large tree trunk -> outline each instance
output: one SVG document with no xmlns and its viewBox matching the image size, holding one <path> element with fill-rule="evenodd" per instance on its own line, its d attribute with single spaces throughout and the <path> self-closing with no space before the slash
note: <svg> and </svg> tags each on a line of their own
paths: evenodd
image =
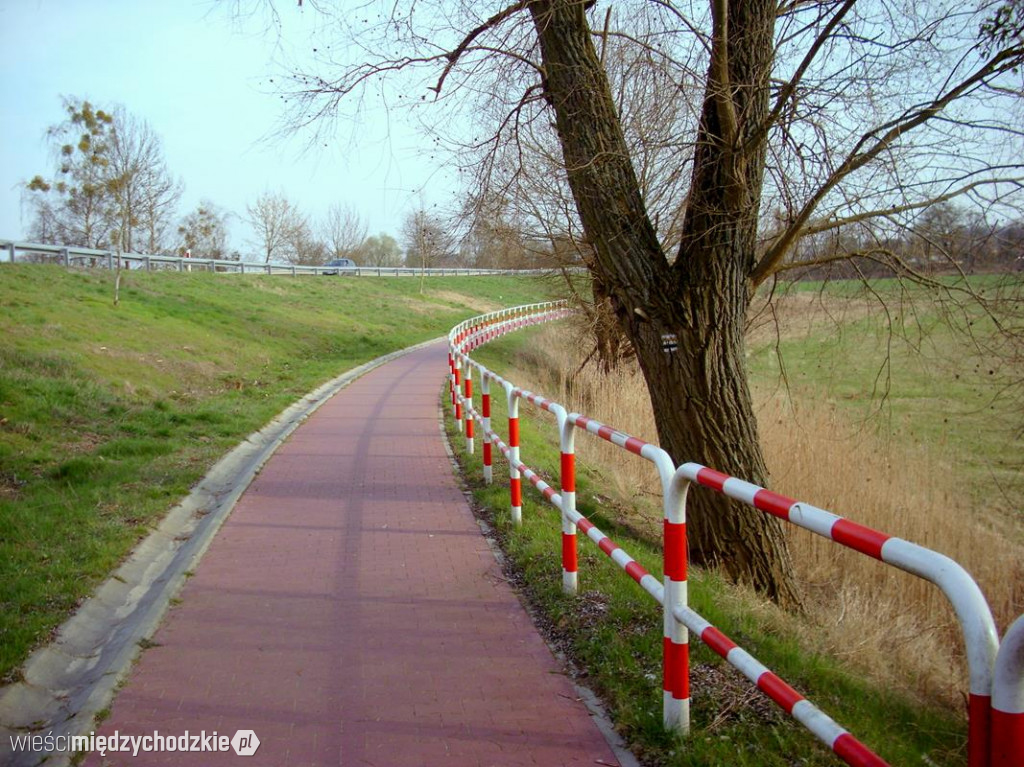
<svg viewBox="0 0 1024 767">
<path fill-rule="evenodd" d="M 677 463 L 693 460 L 762 485 L 766 476 L 746 375 L 743 334 L 750 293 L 749 275 L 755 260 L 758 210 L 765 149 L 764 139 L 746 143 L 727 120 L 741 114 L 743 125 L 755 125 L 765 110 L 767 76 L 771 61 L 774 4 L 760 0 L 737 0 L 730 42 L 749 47 L 727 61 L 732 81 L 724 92 L 710 77 L 680 256 L 670 266 L 647 215 L 605 75 L 593 45 L 582 0 L 538 0 L 529 5 L 541 45 L 546 94 L 554 110 L 569 182 L 585 231 L 596 255 L 593 270 L 612 299 L 620 323 L 635 347 L 648 384 L 661 444 Z M 734 579 L 751 584 L 780 602 L 796 601 L 785 537 L 777 521 L 708 491 L 692 492 L 687 521 L 693 562 L 719 566 Z M 678 335 L 679 351 L 668 355 L 661 346 L 664 332 Z M 722 91 L 735 112 L 722 113 Z"/>
</svg>

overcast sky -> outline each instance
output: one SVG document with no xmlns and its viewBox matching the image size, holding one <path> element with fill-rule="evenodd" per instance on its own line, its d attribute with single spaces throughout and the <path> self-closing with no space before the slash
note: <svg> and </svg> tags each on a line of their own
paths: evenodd
<svg viewBox="0 0 1024 767">
<path fill-rule="evenodd" d="M 327 145 L 308 150 L 309 132 L 267 141 L 282 117 L 281 101 L 269 79 L 282 72 L 281 60 L 293 60 L 311 46 L 312 12 L 291 0 L 277 2 L 283 26 L 283 42 L 258 18 L 240 24 L 222 4 L 203 0 L 0 0 L 0 207 L 0 238 L 23 239 L 29 225 L 21 205 L 21 185 L 36 174 L 51 177 L 53 163 L 43 132 L 63 119 L 61 96 L 86 98 L 99 108 L 120 105 L 149 124 L 162 139 L 169 168 L 186 185 L 180 214 L 193 210 L 201 199 L 208 199 L 235 214 L 231 224 L 231 246 L 246 253 L 252 250 L 244 219 L 245 207 L 264 191 L 282 192 L 312 218 L 320 217 L 333 201 L 352 204 L 369 224 L 370 232 L 386 231 L 397 237 L 403 215 L 423 202 L 428 206 L 449 203 L 454 193 L 453 176 L 438 170 L 429 157 L 428 142 L 398 116 L 369 107 L 360 125 L 343 125 Z"/>
</svg>

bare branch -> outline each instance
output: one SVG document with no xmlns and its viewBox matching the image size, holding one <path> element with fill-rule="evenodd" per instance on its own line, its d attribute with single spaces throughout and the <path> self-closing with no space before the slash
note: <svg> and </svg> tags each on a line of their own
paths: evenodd
<svg viewBox="0 0 1024 767">
<path fill-rule="evenodd" d="M 846 0 L 843 5 L 829 21 L 811 45 L 792 77 L 787 81 L 778 94 L 775 105 L 759 129 L 752 132 L 747 142 L 763 139 L 764 134 L 776 123 L 786 105 L 793 96 L 804 75 L 821 50 L 824 45 L 832 36 L 836 28 L 850 9 L 855 5 L 856 0 Z"/>
<path fill-rule="evenodd" d="M 438 80 L 437 85 L 431 88 L 436 94 L 440 94 L 445 81 L 452 69 L 478 36 L 496 27 L 515 14 L 526 9 L 529 4 L 529 0 L 520 0 L 520 1 L 498 12 L 467 34 L 456 48 L 444 56 L 448 62 Z"/>
<path fill-rule="evenodd" d="M 904 135 L 933 119 L 952 103 L 997 74 L 1018 67 L 1024 57 L 1024 45 L 1000 52 L 966 78 L 930 102 L 863 134 L 844 160 L 805 203 L 791 224 L 767 251 L 751 273 L 751 280 L 756 284 L 763 282 L 781 263 L 786 253 L 824 197 L 843 180 L 881 155 Z"/>
<path fill-rule="evenodd" d="M 1009 178 L 995 177 L 980 180 L 958 187 L 940 195 L 932 196 L 909 203 L 878 209 L 863 211 L 857 214 L 840 218 L 829 218 L 810 223 L 801 230 L 796 237 L 800 238 L 834 230 L 873 219 L 893 216 L 911 211 L 924 209 L 940 203 L 949 201 L 962 196 L 982 186 L 1008 184 L 1012 184 L 1024 189 L 1024 177 L 1013 177 Z"/>
<path fill-rule="evenodd" d="M 713 34 L 710 77 L 712 82 L 710 87 L 713 91 L 717 114 L 720 122 L 723 142 L 726 148 L 734 146 L 738 130 L 738 121 L 731 93 L 728 46 L 728 15 L 727 0 L 712 0 Z"/>
</svg>

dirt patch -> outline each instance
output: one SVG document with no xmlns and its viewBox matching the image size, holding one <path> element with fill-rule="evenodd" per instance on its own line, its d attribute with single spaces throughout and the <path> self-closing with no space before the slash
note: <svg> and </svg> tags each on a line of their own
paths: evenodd
<svg viewBox="0 0 1024 767">
<path fill-rule="evenodd" d="M 65 447 L 68 453 L 72 455 L 87 453 L 92 452 L 104 442 L 104 438 L 97 434 L 89 432 L 85 432 L 78 435 L 78 439 L 73 442 L 67 443 Z"/>
<path fill-rule="evenodd" d="M 707 736 L 722 727 L 741 720 L 753 718 L 763 722 L 782 724 L 787 720 L 781 710 L 741 673 L 726 663 L 713 664 L 697 663 L 690 667 L 690 680 L 692 696 L 691 706 L 710 712 L 711 720 L 704 732 Z"/>
<path fill-rule="evenodd" d="M 17 500 L 21 494 L 21 488 L 26 484 L 25 480 L 19 479 L 16 475 L 4 472 L 0 472 L 0 500 Z"/>
<path fill-rule="evenodd" d="M 503 308 L 503 304 L 498 304 L 471 296 L 451 291 L 442 290 L 440 291 L 430 291 L 430 295 L 435 298 L 448 302 L 465 306 L 475 311 L 482 313 L 493 311 Z"/>
</svg>

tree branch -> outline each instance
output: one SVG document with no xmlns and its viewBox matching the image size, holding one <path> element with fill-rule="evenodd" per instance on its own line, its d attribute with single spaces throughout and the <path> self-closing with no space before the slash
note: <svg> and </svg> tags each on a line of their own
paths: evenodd
<svg viewBox="0 0 1024 767">
<path fill-rule="evenodd" d="M 455 65 L 477 37 L 486 32 L 496 27 L 515 14 L 526 9 L 529 4 L 529 0 L 521 0 L 495 14 L 467 34 L 456 48 L 444 56 L 449 61 L 438 80 L 437 85 L 429 89 L 439 95 L 448 76 Z"/>
<path fill-rule="evenodd" d="M 710 71 L 711 87 L 720 124 L 723 142 L 726 147 L 733 147 L 738 131 L 738 120 L 731 94 L 728 47 L 728 15 L 727 0 L 712 0 L 713 35 L 712 42 Z"/>
<path fill-rule="evenodd" d="M 760 127 L 749 136 L 748 142 L 753 143 L 761 139 L 778 119 L 808 69 L 822 48 L 846 14 L 855 4 L 856 0 L 847 0 L 817 37 L 809 49 L 792 77 L 782 88 L 776 100 L 775 105 Z"/>
<path fill-rule="evenodd" d="M 965 79 L 926 105 L 903 115 L 863 134 L 847 156 L 803 206 L 791 224 L 768 250 L 752 271 L 750 277 L 755 285 L 759 284 L 779 267 L 785 255 L 825 196 L 843 180 L 873 160 L 905 134 L 921 126 L 941 113 L 946 107 L 989 78 L 1018 66 L 1024 58 L 1024 46 L 1017 46 L 1000 52 Z M 885 131 L 881 138 L 876 135 L 881 131 Z"/>
<path fill-rule="evenodd" d="M 840 218 L 821 219 L 806 226 L 798 232 L 797 239 L 829 231 L 875 218 L 888 217 L 902 213 L 923 209 L 939 203 L 946 202 L 969 192 L 980 186 L 1001 184 L 1006 183 L 1024 187 L 1024 177 L 1016 177 L 1004 178 L 1000 177 L 983 179 L 964 185 L 943 194 L 906 204 L 862 212 L 851 216 Z"/>
</svg>

